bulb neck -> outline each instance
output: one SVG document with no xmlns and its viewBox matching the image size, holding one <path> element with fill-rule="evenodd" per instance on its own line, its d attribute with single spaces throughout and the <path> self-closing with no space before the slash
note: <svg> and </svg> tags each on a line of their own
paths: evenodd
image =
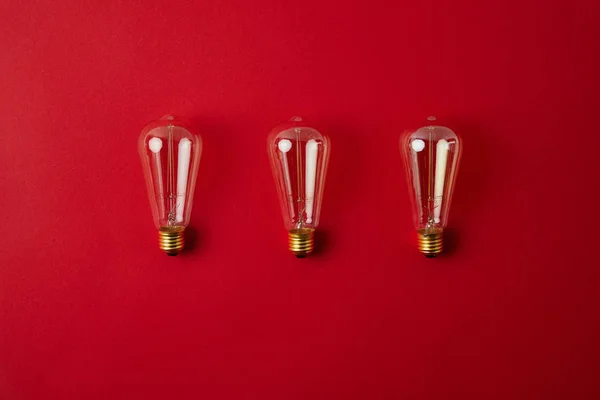
<svg viewBox="0 0 600 400">
<path fill-rule="evenodd" d="M 170 256 L 175 256 L 183 249 L 184 245 L 184 233 L 185 227 L 178 226 L 176 227 L 160 227 L 158 231 L 159 240 L 158 241 L 160 249 Z"/>
<path fill-rule="evenodd" d="M 418 242 L 418 250 L 428 258 L 433 258 L 443 251 L 443 228 L 426 228 L 417 230 Z"/>
<path fill-rule="evenodd" d="M 300 258 L 304 258 L 313 251 L 314 247 L 314 229 L 308 228 L 301 228 L 297 229 L 293 229 L 288 232 L 288 237 L 289 249 L 296 257 Z"/>
</svg>

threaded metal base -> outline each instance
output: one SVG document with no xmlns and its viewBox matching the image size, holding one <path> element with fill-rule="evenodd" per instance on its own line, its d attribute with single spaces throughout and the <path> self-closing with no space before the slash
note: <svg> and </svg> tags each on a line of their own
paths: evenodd
<svg viewBox="0 0 600 400">
<path fill-rule="evenodd" d="M 305 257 L 313 251 L 314 247 L 314 229 L 306 228 L 302 228 L 298 229 L 293 229 L 289 231 L 288 235 L 289 249 L 296 257 L 301 258 Z"/>
<path fill-rule="evenodd" d="M 418 247 L 419 251 L 429 258 L 435 257 L 442 252 L 443 248 L 443 229 L 439 228 L 430 228 L 426 229 L 421 229 L 417 231 L 418 239 Z"/>
<path fill-rule="evenodd" d="M 182 250 L 184 246 L 184 227 L 162 227 L 158 229 L 159 239 L 159 248 L 164 251 L 167 255 L 174 256 L 178 254 Z"/>
</svg>

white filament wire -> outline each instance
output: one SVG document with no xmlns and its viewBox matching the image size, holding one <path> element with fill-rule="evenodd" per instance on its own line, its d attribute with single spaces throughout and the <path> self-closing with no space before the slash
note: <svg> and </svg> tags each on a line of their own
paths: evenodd
<svg viewBox="0 0 600 400">
<path fill-rule="evenodd" d="M 306 183 L 305 192 L 306 196 L 305 201 L 305 210 L 307 217 L 307 223 L 311 223 L 312 221 L 314 201 L 314 196 L 316 180 L 318 148 L 318 144 L 313 138 L 306 143 L 306 160 L 305 175 Z"/>
<path fill-rule="evenodd" d="M 153 154 L 157 183 L 160 200 L 158 203 L 159 209 L 159 215 L 164 215 L 164 190 L 163 183 L 162 168 L 161 159 L 159 154 L 162 148 L 163 144 L 160 138 L 155 137 L 150 139 L 148 143 L 149 148 Z"/>
<path fill-rule="evenodd" d="M 287 139 L 283 139 L 279 141 L 278 146 L 279 150 L 283 153 L 286 153 L 291 149 L 292 145 L 291 141 Z"/>
<path fill-rule="evenodd" d="M 281 153 L 281 157 L 283 165 L 284 173 L 284 179 L 286 191 L 286 198 L 288 199 L 290 216 L 293 220 L 294 215 L 294 211 L 292 191 L 291 186 L 291 179 L 289 170 L 289 166 L 287 158 L 287 153 L 291 150 L 292 144 L 291 140 L 285 139 L 281 139 L 278 144 L 278 148 Z"/>
<path fill-rule="evenodd" d="M 161 150 L 163 143 L 162 145 L 162 140 L 159 138 L 155 137 L 151 139 L 150 139 L 148 144 L 150 149 L 153 153 L 157 153 Z"/>
<path fill-rule="evenodd" d="M 415 152 L 419 152 L 423 150 L 425 146 L 425 142 L 423 140 L 419 139 L 416 139 L 411 142 L 411 146 L 412 148 Z"/>
<path fill-rule="evenodd" d="M 177 195 L 176 218 L 177 222 L 183 222 L 184 206 L 187 189 L 187 185 L 191 153 L 191 140 L 184 138 L 179 142 L 178 149 L 177 178 Z"/>
<path fill-rule="evenodd" d="M 418 157 L 417 153 L 423 150 L 425 146 L 424 140 L 416 139 L 411 142 L 411 146 L 414 151 L 411 154 L 412 172 L 413 186 L 417 200 L 418 218 L 421 222 L 423 215 L 423 208 L 421 202 L 422 202 L 421 193 L 421 184 L 419 178 L 419 170 Z M 418 144 L 419 141 L 422 144 Z M 417 142 L 417 144 L 414 143 Z"/>
<path fill-rule="evenodd" d="M 434 198 L 434 222 L 439 224 L 442 205 L 442 201 L 446 172 L 449 144 L 445 139 L 438 141 L 436 148 L 436 160 L 435 175 Z"/>
</svg>

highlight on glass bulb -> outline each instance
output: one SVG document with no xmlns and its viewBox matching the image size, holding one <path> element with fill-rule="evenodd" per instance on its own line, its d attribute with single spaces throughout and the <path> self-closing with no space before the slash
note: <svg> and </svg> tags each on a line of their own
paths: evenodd
<svg viewBox="0 0 600 400">
<path fill-rule="evenodd" d="M 400 147 L 405 163 L 408 184 L 411 197 L 414 222 L 417 233 L 419 250 L 427 257 L 434 257 L 443 251 L 443 231 L 447 224 L 452 194 L 459 164 L 461 152 L 461 143 L 459 137 L 449 128 L 436 125 L 436 117 L 429 117 L 427 126 L 420 128 L 413 132 L 408 132 L 402 137 Z"/>
<path fill-rule="evenodd" d="M 148 124 L 141 132 L 138 143 L 138 147 L 145 178 L 154 221 L 158 231 L 160 249 L 168 255 L 176 255 L 184 248 L 184 231 L 189 223 L 198 168 L 202 150 L 202 143 L 199 135 L 191 132 L 175 117 L 168 115 L 157 121 Z"/>
<path fill-rule="evenodd" d="M 305 257 L 313 251 L 314 245 L 314 232 L 318 225 L 328 162 L 330 145 L 328 138 L 315 129 L 310 127 L 299 117 L 293 117 L 292 119 L 275 127 L 268 136 L 268 152 L 283 215 L 285 228 L 288 232 L 289 250 L 298 257 Z"/>
</svg>

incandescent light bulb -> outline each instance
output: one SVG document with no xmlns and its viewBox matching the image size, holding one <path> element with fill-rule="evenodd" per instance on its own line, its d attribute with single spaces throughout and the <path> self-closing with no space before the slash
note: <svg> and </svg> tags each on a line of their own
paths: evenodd
<svg viewBox="0 0 600 400">
<path fill-rule="evenodd" d="M 404 157 L 408 184 L 412 202 L 414 222 L 418 238 L 418 248 L 427 257 L 434 257 L 443 250 L 443 231 L 447 223 L 453 189 L 459 163 L 461 151 L 461 145 L 459 137 L 451 129 L 441 126 L 435 125 L 436 118 L 428 117 L 429 125 L 407 133 L 402 137 L 400 149 Z"/>
<path fill-rule="evenodd" d="M 171 115 L 149 124 L 143 129 L 139 138 L 138 148 L 141 159 L 154 221 L 159 233 L 159 248 L 169 255 L 176 255 L 184 248 L 184 231 L 189 223 L 197 174 L 202 148 L 202 144 L 200 136 L 191 132 Z"/>
<path fill-rule="evenodd" d="M 278 193 L 285 226 L 288 231 L 289 248 L 292 253 L 298 257 L 304 257 L 312 252 L 314 247 L 314 232 L 318 225 L 328 161 L 330 144 L 328 138 L 313 128 L 306 125 L 301 118 L 295 117 L 277 126 L 270 133 L 268 139 L 268 152 Z"/>
</svg>

